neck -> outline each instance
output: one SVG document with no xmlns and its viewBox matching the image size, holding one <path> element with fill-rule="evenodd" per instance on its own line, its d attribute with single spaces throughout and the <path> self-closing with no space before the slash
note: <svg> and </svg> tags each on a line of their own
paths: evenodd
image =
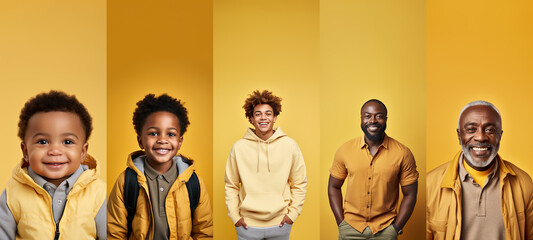
<svg viewBox="0 0 533 240">
<path fill-rule="evenodd" d="M 173 159 L 172 159 L 169 161 L 161 163 L 153 161 L 152 161 L 147 158 L 147 163 L 155 170 L 159 173 L 164 174 L 169 171 L 169 170 L 172 165 L 172 163 Z"/>
</svg>

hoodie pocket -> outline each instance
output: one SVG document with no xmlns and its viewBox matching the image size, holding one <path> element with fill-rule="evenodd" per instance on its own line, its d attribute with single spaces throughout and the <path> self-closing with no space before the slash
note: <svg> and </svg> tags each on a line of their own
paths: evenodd
<svg viewBox="0 0 533 240">
<path fill-rule="evenodd" d="M 241 215 L 258 219 L 268 220 L 274 217 L 282 215 L 286 213 L 287 204 L 284 199 L 280 194 L 270 194 L 250 193 L 252 194 L 247 194 L 241 205 Z"/>
</svg>

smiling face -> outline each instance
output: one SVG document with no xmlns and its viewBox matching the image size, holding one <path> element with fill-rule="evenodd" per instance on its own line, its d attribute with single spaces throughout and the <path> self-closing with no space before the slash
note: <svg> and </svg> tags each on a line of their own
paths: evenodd
<svg viewBox="0 0 533 240">
<path fill-rule="evenodd" d="M 457 130 L 459 141 L 468 164 L 476 170 L 483 170 L 489 166 L 494 160 L 498 152 L 503 131 L 501 129 L 501 117 L 492 107 L 484 105 L 478 105 L 467 108 L 460 117 L 459 126 Z"/>
<path fill-rule="evenodd" d="M 253 112 L 253 117 L 249 120 L 254 126 L 256 135 L 263 140 L 267 140 L 274 133 L 273 128 L 275 122 L 278 116 L 274 116 L 273 108 L 268 104 L 260 104 L 255 106 Z"/>
<path fill-rule="evenodd" d="M 79 117 L 75 113 L 54 111 L 52 112 L 43 112 L 34 114 L 29 120 L 21 147 L 24 157 L 24 161 L 28 162 L 32 170 L 49 182 L 53 183 L 57 186 L 77 170 L 86 156 L 88 146 L 83 125 Z"/>
<path fill-rule="evenodd" d="M 183 139 L 180 132 L 180 127 L 178 118 L 172 113 L 164 111 L 149 114 L 141 130 L 141 136 L 138 136 L 138 141 L 140 148 L 145 150 L 146 156 L 146 160 L 153 168 L 161 173 L 166 173 L 172 164 L 171 160 L 177 153 L 181 146 Z"/>
<path fill-rule="evenodd" d="M 367 140 L 374 141 L 378 141 L 382 139 L 385 135 L 387 117 L 387 113 L 385 107 L 381 104 L 377 102 L 372 101 L 365 104 L 361 111 L 361 128 L 363 131 Z"/>
</svg>

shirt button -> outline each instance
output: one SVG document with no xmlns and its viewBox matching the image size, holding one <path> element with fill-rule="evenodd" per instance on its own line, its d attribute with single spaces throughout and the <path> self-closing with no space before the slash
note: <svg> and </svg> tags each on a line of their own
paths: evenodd
<svg viewBox="0 0 533 240">
<path fill-rule="evenodd" d="M 163 176 L 161 175 L 160 174 L 159 179 L 163 179 Z"/>
<path fill-rule="evenodd" d="M 371 177 L 367 178 L 370 180 L 371 180 Z"/>
<path fill-rule="evenodd" d="M 62 200 L 59 200 L 57 201 L 59 205 L 60 204 L 62 203 Z"/>
<path fill-rule="evenodd" d="M 164 191 L 164 188 L 162 187 L 158 190 L 163 191 Z"/>
<path fill-rule="evenodd" d="M 370 194 L 370 192 L 367 193 Z"/>
<path fill-rule="evenodd" d="M 369 208 L 368 204 L 366 207 Z"/>
</svg>

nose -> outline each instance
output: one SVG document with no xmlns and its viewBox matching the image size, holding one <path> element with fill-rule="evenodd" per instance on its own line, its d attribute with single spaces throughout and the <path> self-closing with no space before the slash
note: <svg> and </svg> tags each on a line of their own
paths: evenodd
<svg viewBox="0 0 533 240">
<path fill-rule="evenodd" d="M 484 129 L 480 128 L 474 133 L 474 140 L 480 142 L 485 142 L 487 140 L 487 136 L 483 130 Z"/>
<path fill-rule="evenodd" d="M 62 154 L 62 152 L 59 145 L 55 144 L 51 144 L 48 146 L 50 146 L 47 153 L 50 156 L 57 156 Z"/>
<path fill-rule="evenodd" d="M 369 121 L 370 124 L 374 124 L 376 121 L 376 116 L 375 115 L 371 115 Z"/>
<path fill-rule="evenodd" d="M 159 135 L 157 139 L 157 143 L 161 144 L 166 143 L 167 143 L 167 136 L 164 134 L 160 134 L 162 135 Z"/>
<path fill-rule="evenodd" d="M 266 118 L 266 114 L 261 114 L 260 117 L 261 120 L 265 120 Z"/>
</svg>

